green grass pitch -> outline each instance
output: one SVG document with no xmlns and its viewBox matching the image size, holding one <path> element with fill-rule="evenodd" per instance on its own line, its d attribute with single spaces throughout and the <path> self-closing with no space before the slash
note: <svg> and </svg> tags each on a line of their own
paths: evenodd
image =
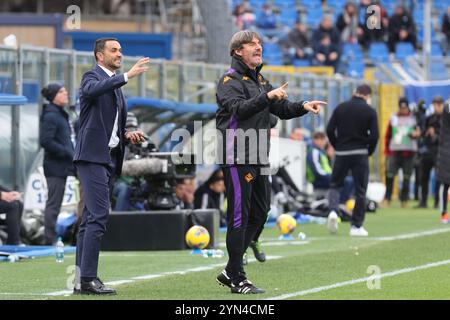
<svg viewBox="0 0 450 320">
<path fill-rule="evenodd" d="M 401 209 L 395 205 L 388 209 L 379 209 L 377 213 L 367 215 L 365 226 L 370 234 L 368 238 L 354 238 L 349 236 L 349 223 L 341 223 L 338 235 L 330 235 L 324 225 L 313 224 L 297 225 L 292 242 L 278 240 L 278 231 L 274 228 L 266 229 L 262 236 L 264 250 L 272 259 L 262 263 L 251 261 L 246 268 L 248 278 L 258 286 L 267 290 L 266 294 L 246 296 L 231 294 L 228 288 L 220 287 L 214 280 L 226 262 L 226 258 L 206 258 L 191 255 L 189 251 L 113 252 L 101 252 L 99 275 L 105 282 L 112 282 L 119 294 L 115 297 L 70 296 L 67 283 L 73 278 L 70 266 L 74 265 L 74 254 L 67 255 L 64 263 L 58 265 L 53 257 L 22 261 L 17 263 L 0 263 L 0 299 L 61 299 L 65 300 L 78 299 L 88 300 L 95 299 L 208 300 L 262 299 L 450 299 L 450 248 L 450 225 L 440 224 L 438 211 L 433 209 Z M 297 240 L 296 236 L 301 230 L 308 237 L 303 241 Z M 379 278 L 375 278 L 374 270 L 378 271 Z M 225 235 L 221 234 L 221 244 Z M 254 256 L 249 251 L 249 259 Z"/>
</svg>

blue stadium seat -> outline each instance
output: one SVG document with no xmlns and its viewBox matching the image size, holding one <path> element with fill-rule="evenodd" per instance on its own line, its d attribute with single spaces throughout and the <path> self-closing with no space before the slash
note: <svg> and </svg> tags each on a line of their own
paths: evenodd
<svg viewBox="0 0 450 320">
<path fill-rule="evenodd" d="M 319 24 L 321 19 L 323 15 L 323 11 L 322 8 L 318 7 L 320 8 L 309 8 L 306 15 L 306 24 L 310 26 L 316 26 Z"/>
<path fill-rule="evenodd" d="M 280 17 L 281 23 L 290 27 L 293 27 L 295 23 L 298 19 L 299 17 L 298 13 L 295 9 L 291 8 L 285 8 L 287 9 L 282 9 L 280 13 Z"/>
<path fill-rule="evenodd" d="M 359 60 L 352 60 L 348 62 L 347 75 L 354 78 L 362 78 L 364 77 L 364 73 L 365 65 L 363 61 Z"/>
<path fill-rule="evenodd" d="M 414 48 L 412 44 L 408 42 L 400 42 L 396 44 L 396 58 L 400 60 L 404 60 L 407 56 L 414 55 L 416 53 Z"/>
<path fill-rule="evenodd" d="M 424 35 L 424 31 L 423 28 L 421 24 L 416 24 L 417 30 L 417 42 L 422 43 Z M 436 34 L 436 30 L 435 32 L 434 28 L 431 28 L 431 39 L 432 41 L 436 41 L 437 39 Z"/>
<path fill-rule="evenodd" d="M 282 57 L 265 57 L 264 59 L 264 63 L 268 65 L 276 66 L 280 66 L 284 65 Z"/>
<path fill-rule="evenodd" d="M 311 64 L 309 60 L 307 59 L 294 59 L 293 64 L 293 66 L 298 67 L 307 67 L 311 66 Z"/>
<path fill-rule="evenodd" d="M 266 42 L 268 43 L 263 43 L 263 50 L 264 54 L 268 54 L 269 55 L 272 53 L 281 53 L 281 49 L 279 45 L 280 44 L 274 43 Z"/>
<path fill-rule="evenodd" d="M 320 8 L 321 6 L 321 2 L 317 0 L 301 0 L 301 5 L 307 9 L 307 10 L 313 8 Z"/>
<path fill-rule="evenodd" d="M 342 54 L 343 58 L 348 59 L 358 58 L 359 59 L 363 57 L 363 54 L 360 45 L 355 43 L 344 43 L 343 46 Z"/>
<path fill-rule="evenodd" d="M 370 59 L 376 62 L 380 62 L 389 58 L 389 51 L 387 46 L 386 43 L 382 42 L 377 42 L 371 44 L 368 51 L 368 55 Z"/>
<path fill-rule="evenodd" d="M 295 0 L 274 0 L 273 3 L 276 7 L 283 9 L 284 8 L 288 8 L 292 9 L 296 7 L 297 1 Z"/>
<path fill-rule="evenodd" d="M 443 56 L 443 52 L 441 46 L 439 42 L 432 42 L 431 45 L 431 56 Z"/>
</svg>

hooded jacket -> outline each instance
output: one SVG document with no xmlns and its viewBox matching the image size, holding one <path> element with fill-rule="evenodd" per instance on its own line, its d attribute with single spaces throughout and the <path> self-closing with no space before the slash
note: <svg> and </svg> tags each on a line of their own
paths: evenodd
<svg viewBox="0 0 450 320">
<path fill-rule="evenodd" d="M 221 134 L 218 138 L 218 164 L 225 165 L 243 164 L 248 165 L 268 165 L 270 145 L 271 114 L 283 119 L 289 119 L 301 116 L 307 113 L 303 106 L 304 102 L 291 102 L 287 100 L 273 101 L 268 100 L 267 93 L 273 89 L 272 85 L 264 78 L 260 72 L 262 65 L 255 70 L 251 70 L 243 61 L 233 57 L 231 67 L 219 80 L 216 96 L 218 107 L 216 114 L 216 127 Z M 248 139 L 248 137 L 256 137 L 256 140 Z"/>
</svg>

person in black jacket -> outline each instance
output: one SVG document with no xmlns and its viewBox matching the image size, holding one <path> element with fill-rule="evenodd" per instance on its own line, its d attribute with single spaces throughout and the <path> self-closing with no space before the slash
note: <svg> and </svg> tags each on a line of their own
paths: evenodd
<svg viewBox="0 0 450 320">
<path fill-rule="evenodd" d="M 421 170 L 420 168 L 421 175 L 420 179 L 421 185 L 421 198 L 418 207 L 423 208 L 427 208 L 427 204 L 429 189 L 429 180 L 431 171 L 436 165 L 438 150 L 440 129 L 444 110 L 444 99 L 440 96 L 435 96 L 433 99 L 434 113 L 426 118 L 424 131 L 423 132 L 423 151 L 421 154 Z M 438 192 L 440 184 L 438 179 L 436 179 L 435 184 L 434 208 L 437 208 L 439 201 Z"/>
<path fill-rule="evenodd" d="M 440 133 L 439 138 L 439 144 L 437 162 L 437 178 L 441 183 L 440 187 L 439 192 L 440 201 L 439 202 L 441 215 L 441 223 L 449 223 L 448 211 L 447 210 L 448 192 L 450 184 L 450 106 L 448 100 L 444 108 L 444 112 L 442 118 Z"/>
<path fill-rule="evenodd" d="M 20 200 L 21 196 L 19 192 L 15 191 L 10 191 L 0 185 L 0 213 L 6 213 L 7 238 L 6 243 L 8 245 L 20 245 L 20 232 L 21 220 L 23 209 L 23 204 Z"/>
<path fill-rule="evenodd" d="M 220 226 L 225 228 L 226 224 L 226 218 L 225 214 L 222 209 L 225 199 L 224 192 L 225 194 L 225 186 L 223 178 L 223 172 L 219 169 L 214 172 L 205 183 L 198 187 L 194 194 L 194 209 L 217 209 L 220 214 Z"/>
<path fill-rule="evenodd" d="M 445 14 L 443 14 L 442 19 L 442 23 L 441 30 L 444 36 L 443 42 L 445 50 L 444 50 L 446 55 L 448 56 L 450 52 L 450 7 L 449 5 Z"/>
<path fill-rule="evenodd" d="M 41 94 L 51 103 L 44 105 L 40 123 L 40 145 L 45 150 L 44 161 L 44 173 L 47 181 L 48 197 L 46 203 L 44 224 L 45 228 L 45 244 L 50 245 L 55 244 L 57 235 L 55 227 L 57 218 L 62 204 L 67 176 L 74 174 L 72 159 L 74 154 L 74 146 L 71 137 L 71 129 L 67 112 L 63 108 L 68 105 L 68 92 L 63 86 L 57 83 L 51 83 L 42 89 Z"/>
<path fill-rule="evenodd" d="M 243 255 L 257 232 L 265 222 L 269 211 L 270 187 L 268 176 L 270 174 L 268 157 L 270 142 L 270 113 L 284 119 L 288 119 L 301 116 L 310 111 L 318 114 L 322 101 L 289 102 L 286 91 L 287 83 L 276 89 L 259 73 L 262 67 L 262 53 L 261 38 L 256 32 L 245 30 L 235 33 L 230 42 L 231 67 L 219 80 L 216 94 L 218 106 L 216 113 L 216 123 L 219 145 L 218 161 L 222 166 L 226 188 L 227 204 L 227 235 L 226 240 L 229 259 L 227 266 L 217 278 L 218 283 L 231 288 L 231 292 L 244 294 L 265 292 L 247 280 L 242 263 Z"/>
<path fill-rule="evenodd" d="M 410 42 L 416 49 L 416 28 L 413 19 L 403 6 L 397 6 L 392 16 L 389 21 L 389 38 L 388 43 L 389 49 L 391 53 L 395 52 L 395 47 L 398 42 Z"/>
<path fill-rule="evenodd" d="M 352 214 L 350 236 L 367 236 L 368 232 L 364 229 L 363 224 L 365 216 L 366 200 L 366 193 L 369 175 L 368 156 L 372 155 L 375 150 L 379 136 L 377 116 L 375 110 L 371 108 L 367 102 L 371 95 L 371 88 L 367 85 L 359 85 L 350 101 L 344 102 L 337 106 L 332 115 L 327 126 L 327 134 L 330 142 L 335 150 L 335 160 L 331 178 L 329 196 L 328 196 L 330 211 L 328 219 L 328 228 L 333 233 L 337 233 L 338 221 L 339 189 L 343 186 L 344 180 L 349 170 L 351 170 L 354 182 L 355 192 L 355 206 Z"/>
</svg>

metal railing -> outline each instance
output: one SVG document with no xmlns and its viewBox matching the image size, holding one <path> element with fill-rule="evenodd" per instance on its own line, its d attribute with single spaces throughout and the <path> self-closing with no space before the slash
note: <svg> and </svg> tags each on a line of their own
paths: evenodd
<svg viewBox="0 0 450 320">
<path fill-rule="evenodd" d="M 78 89 L 82 75 L 93 67 L 95 63 L 93 53 L 70 50 L 65 50 L 26 46 L 21 46 L 17 49 L 0 46 L 0 92 L 26 95 L 31 102 L 29 108 L 38 116 L 43 102 L 40 92 L 41 88 L 50 82 L 58 82 L 63 83 L 69 93 L 71 104 L 76 104 Z M 183 62 L 152 59 L 148 72 L 130 80 L 123 88 L 126 97 L 136 96 L 171 100 L 179 102 L 202 103 L 216 104 L 215 92 L 216 84 L 221 75 L 228 69 L 228 65 L 207 64 L 196 62 Z M 316 130 L 323 130 L 335 106 L 341 102 L 350 98 L 357 85 L 361 84 L 363 80 L 348 78 L 333 78 L 311 74 L 289 73 L 262 70 L 264 75 L 275 87 L 289 81 L 289 87 L 288 92 L 291 100 L 305 100 L 318 99 L 327 101 L 329 105 L 324 109 L 319 116 L 309 116 L 286 121 L 280 121 L 279 127 L 281 136 L 289 136 L 292 128 L 301 126 L 311 133 Z M 124 56 L 121 72 L 127 72 L 137 60 L 137 57 Z M 373 107 L 378 110 L 379 106 L 379 92 L 378 83 L 372 81 L 371 85 L 374 93 L 372 103 Z M 37 131 L 31 144 L 35 146 L 35 153 L 39 148 Z M 378 176 L 378 157 L 375 157 L 374 172 Z"/>
</svg>

